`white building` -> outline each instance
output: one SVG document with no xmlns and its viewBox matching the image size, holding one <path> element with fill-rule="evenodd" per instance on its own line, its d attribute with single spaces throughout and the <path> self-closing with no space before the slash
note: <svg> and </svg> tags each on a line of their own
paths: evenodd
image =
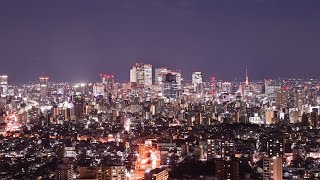
<svg viewBox="0 0 320 180">
<path fill-rule="evenodd" d="M 94 84 L 93 87 L 93 92 L 94 96 L 100 95 L 104 95 L 104 89 L 105 89 L 103 84 Z"/>
<path fill-rule="evenodd" d="M 2 97 L 5 97 L 8 93 L 8 76 L 6 75 L 1 75 L 0 78 L 0 93 Z"/>
<path fill-rule="evenodd" d="M 182 88 L 182 79 L 181 72 L 179 71 L 172 71 L 170 72 L 176 76 L 176 80 L 177 88 L 180 89 Z"/>
<path fill-rule="evenodd" d="M 201 72 L 193 72 L 192 75 L 192 84 L 194 84 L 194 85 L 202 83 L 202 77 Z"/>
<path fill-rule="evenodd" d="M 131 68 L 130 71 L 130 82 L 137 82 L 137 78 L 136 73 L 137 75 L 136 68 L 135 66 Z"/>
<path fill-rule="evenodd" d="M 202 84 L 202 76 L 201 72 L 193 72 L 192 75 L 192 83 L 195 91 L 197 91 L 198 87 Z"/>
<path fill-rule="evenodd" d="M 275 92 L 280 89 L 281 89 L 281 86 L 279 85 L 274 84 L 271 80 L 265 80 L 265 94 L 269 96 L 270 97 L 275 97 Z"/>
<path fill-rule="evenodd" d="M 168 73 L 168 69 L 166 67 L 164 68 L 159 68 L 155 69 L 155 85 L 161 85 L 163 81 L 163 75 L 167 74 Z"/>
<path fill-rule="evenodd" d="M 136 82 L 139 87 L 151 86 L 152 84 L 152 65 L 148 64 L 137 63 L 137 64 L 132 67 L 130 71 L 130 82 Z"/>
<path fill-rule="evenodd" d="M 222 83 L 221 84 L 221 90 L 220 91 L 224 93 L 231 93 L 232 91 L 232 86 L 230 82 L 224 82 Z"/>
<path fill-rule="evenodd" d="M 152 65 L 148 64 L 144 64 L 143 68 L 144 78 L 144 85 L 149 86 L 153 85 L 152 84 Z"/>
</svg>

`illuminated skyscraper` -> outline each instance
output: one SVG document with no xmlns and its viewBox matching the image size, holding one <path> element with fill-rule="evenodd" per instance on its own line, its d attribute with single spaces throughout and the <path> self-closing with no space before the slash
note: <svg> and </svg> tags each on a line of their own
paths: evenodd
<svg viewBox="0 0 320 180">
<path fill-rule="evenodd" d="M 47 96 L 48 90 L 48 83 L 49 77 L 41 77 L 39 78 L 40 84 L 40 101 L 44 101 Z"/>
<path fill-rule="evenodd" d="M 104 91 L 106 94 L 107 95 L 111 93 L 112 93 L 112 92 L 114 88 L 114 76 L 112 75 L 100 74 L 100 75 L 102 82 L 103 86 L 104 84 Z"/>
<path fill-rule="evenodd" d="M 192 83 L 194 88 L 194 92 L 195 91 L 197 92 L 200 86 L 201 88 L 202 84 L 202 77 L 201 72 L 193 72 L 192 75 Z"/>
<path fill-rule="evenodd" d="M 239 85 L 239 89 L 243 97 L 245 97 L 250 96 L 251 88 L 250 83 L 249 85 L 249 80 L 247 70 L 246 68 L 246 74 L 245 81 L 244 83 Z"/>
<path fill-rule="evenodd" d="M 287 89 L 283 88 L 283 89 L 276 90 L 275 94 L 276 96 L 276 103 L 278 108 L 283 108 L 288 107 L 289 100 L 290 96 L 289 91 Z"/>
<path fill-rule="evenodd" d="M 137 81 L 137 73 L 135 65 L 134 68 L 133 66 L 131 70 L 130 68 L 130 82 L 132 83 L 136 83 Z"/>
<path fill-rule="evenodd" d="M 176 75 L 172 73 L 168 73 L 163 76 L 163 81 L 161 85 L 161 90 L 164 97 L 171 98 L 177 98 L 178 96 L 178 86 L 176 80 Z"/>
<path fill-rule="evenodd" d="M 221 90 L 220 91 L 224 93 L 231 93 L 232 91 L 232 86 L 230 82 L 223 82 L 221 85 Z"/>
<path fill-rule="evenodd" d="M 8 93 L 8 76 L 6 75 L 1 75 L 0 78 L 0 91 L 1 97 L 5 97 Z"/>
<path fill-rule="evenodd" d="M 94 84 L 93 87 L 93 94 L 96 96 L 100 95 L 104 95 L 105 88 L 103 84 L 97 83 L 99 84 Z"/>
<path fill-rule="evenodd" d="M 130 82 L 133 83 L 137 83 L 137 87 L 139 88 L 143 88 L 147 86 L 151 86 L 152 84 L 152 65 L 148 64 L 138 63 L 136 63 L 130 71 Z"/>
<path fill-rule="evenodd" d="M 212 77 L 211 80 L 211 94 L 215 96 L 217 93 L 217 82 L 215 77 Z"/>
<path fill-rule="evenodd" d="M 76 95 L 78 96 L 74 96 L 73 98 L 74 104 L 74 110 L 76 117 L 83 117 L 85 114 L 85 101 L 84 96 Z"/>
<path fill-rule="evenodd" d="M 161 85 L 163 81 L 163 75 L 167 73 L 168 71 L 168 69 L 166 68 L 159 68 L 155 69 L 155 85 Z"/>
<path fill-rule="evenodd" d="M 182 88 L 182 79 L 181 72 L 179 71 L 171 71 L 172 74 L 176 76 L 176 80 L 177 88 L 180 89 Z"/>
<path fill-rule="evenodd" d="M 193 72 L 192 75 L 192 84 L 196 85 L 202 83 L 202 77 L 201 72 Z"/>
<path fill-rule="evenodd" d="M 144 71 L 143 64 L 136 64 L 134 68 L 136 69 L 136 77 L 137 87 L 139 88 L 143 88 L 144 86 Z"/>
<path fill-rule="evenodd" d="M 144 64 L 143 68 L 144 74 L 144 82 L 145 86 L 151 86 L 152 84 L 152 65 L 148 64 Z"/>
<path fill-rule="evenodd" d="M 270 80 L 265 80 L 265 94 L 269 96 L 270 98 L 274 98 L 275 96 L 275 92 L 280 89 L 281 89 L 281 86 L 275 83 L 274 81 Z"/>
<path fill-rule="evenodd" d="M 155 85 L 160 85 L 162 84 L 167 73 L 170 73 L 176 77 L 175 82 L 176 80 L 177 88 L 180 89 L 181 89 L 182 80 L 181 73 L 180 71 L 173 71 L 169 70 L 166 68 L 158 68 L 156 69 L 155 70 Z"/>
</svg>

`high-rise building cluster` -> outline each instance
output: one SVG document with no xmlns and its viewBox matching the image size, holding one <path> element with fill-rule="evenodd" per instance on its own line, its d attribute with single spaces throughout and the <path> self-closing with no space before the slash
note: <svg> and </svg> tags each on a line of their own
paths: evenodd
<svg viewBox="0 0 320 180">
<path fill-rule="evenodd" d="M 152 82 L 152 78 L 153 72 L 152 65 L 149 64 L 137 63 L 130 69 L 130 82 L 139 88 L 142 88 L 151 86 L 153 81 Z"/>
<path fill-rule="evenodd" d="M 223 81 L 214 76 L 207 80 L 199 70 L 183 77 L 181 72 L 164 67 L 156 68 L 149 64 L 137 63 L 130 70 L 130 82 L 119 83 L 114 75 L 104 74 L 97 76 L 98 81 L 82 83 L 51 83 L 52 77 L 42 76 L 34 83 L 13 84 L 8 81 L 8 76 L 0 75 L 0 179 L 79 179 L 83 180 L 94 179 L 150 179 L 154 180 L 177 179 L 272 179 L 278 180 L 287 179 L 320 179 L 319 161 L 320 157 L 319 137 L 320 115 L 320 79 L 291 79 L 249 80 L 248 70 L 239 81 Z"/>
</svg>

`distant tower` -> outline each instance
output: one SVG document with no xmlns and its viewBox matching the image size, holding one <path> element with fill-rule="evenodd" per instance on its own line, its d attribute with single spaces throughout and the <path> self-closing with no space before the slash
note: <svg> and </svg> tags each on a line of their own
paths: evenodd
<svg viewBox="0 0 320 180">
<path fill-rule="evenodd" d="M 212 95 L 216 95 L 217 93 L 217 87 L 216 89 L 217 85 L 217 82 L 215 77 L 212 77 L 211 80 L 211 91 Z"/>
<path fill-rule="evenodd" d="M 247 68 L 246 71 L 246 80 L 245 83 L 247 87 L 249 85 L 249 81 L 247 72 Z"/>
<path fill-rule="evenodd" d="M 104 85 L 105 90 L 104 90 L 106 94 L 112 93 L 112 92 L 114 88 L 114 77 L 115 76 L 111 75 L 100 74 L 101 80 L 102 80 L 102 84 Z"/>
<path fill-rule="evenodd" d="M 40 101 L 44 101 L 47 96 L 48 90 L 48 83 L 49 77 L 39 77 L 40 85 Z"/>
<path fill-rule="evenodd" d="M 6 75 L 1 75 L 0 78 L 0 93 L 1 97 L 5 97 L 8 93 L 8 76 Z"/>
<path fill-rule="evenodd" d="M 193 72 L 192 75 L 192 82 L 194 89 L 195 92 L 200 92 L 202 89 L 202 77 L 201 72 Z"/>
<path fill-rule="evenodd" d="M 86 113 L 85 100 L 83 95 L 79 96 L 81 95 L 78 95 L 73 97 L 74 104 L 74 108 L 75 116 L 78 118 L 83 117 Z"/>
<path fill-rule="evenodd" d="M 168 69 L 165 67 L 161 67 L 163 68 L 156 68 L 155 71 L 155 84 L 157 85 L 161 85 L 164 80 L 163 81 L 163 77 L 167 72 L 168 74 Z"/>
<path fill-rule="evenodd" d="M 133 66 L 131 70 L 130 68 L 130 82 L 132 83 L 136 83 L 137 81 L 137 70 L 135 66 Z"/>
<path fill-rule="evenodd" d="M 170 73 L 168 73 L 164 75 L 161 83 L 161 89 L 163 96 L 167 97 L 168 98 L 177 98 L 178 96 L 178 85 L 176 79 L 176 74 Z"/>
</svg>

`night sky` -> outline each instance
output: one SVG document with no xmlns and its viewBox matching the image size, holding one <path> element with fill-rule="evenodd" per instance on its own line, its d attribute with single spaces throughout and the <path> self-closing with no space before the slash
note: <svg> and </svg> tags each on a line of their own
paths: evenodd
<svg viewBox="0 0 320 180">
<path fill-rule="evenodd" d="M 129 69 L 136 62 L 150 63 L 157 67 L 166 66 L 172 69 L 181 69 L 184 79 L 191 79 L 191 71 L 202 71 L 206 79 L 213 74 L 219 79 L 230 80 L 237 78 L 243 78 L 247 66 L 250 79 L 260 79 L 278 77 L 316 77 L 320 75 L 320 0 L 314 0 L 142 0 L 69 0 L 53 1 L 41 0 L 37 1 L 29 0 L 1 0 L 0 5 L 0 74 L 9 74 L 9 80 L 14 82 L 35 81 L 41 75 L 49 75 L 53 81 L 88 81 L 97 80 L 100 73 L 114 74 L 119 81 L 129 81 Z"/>
</svg>

